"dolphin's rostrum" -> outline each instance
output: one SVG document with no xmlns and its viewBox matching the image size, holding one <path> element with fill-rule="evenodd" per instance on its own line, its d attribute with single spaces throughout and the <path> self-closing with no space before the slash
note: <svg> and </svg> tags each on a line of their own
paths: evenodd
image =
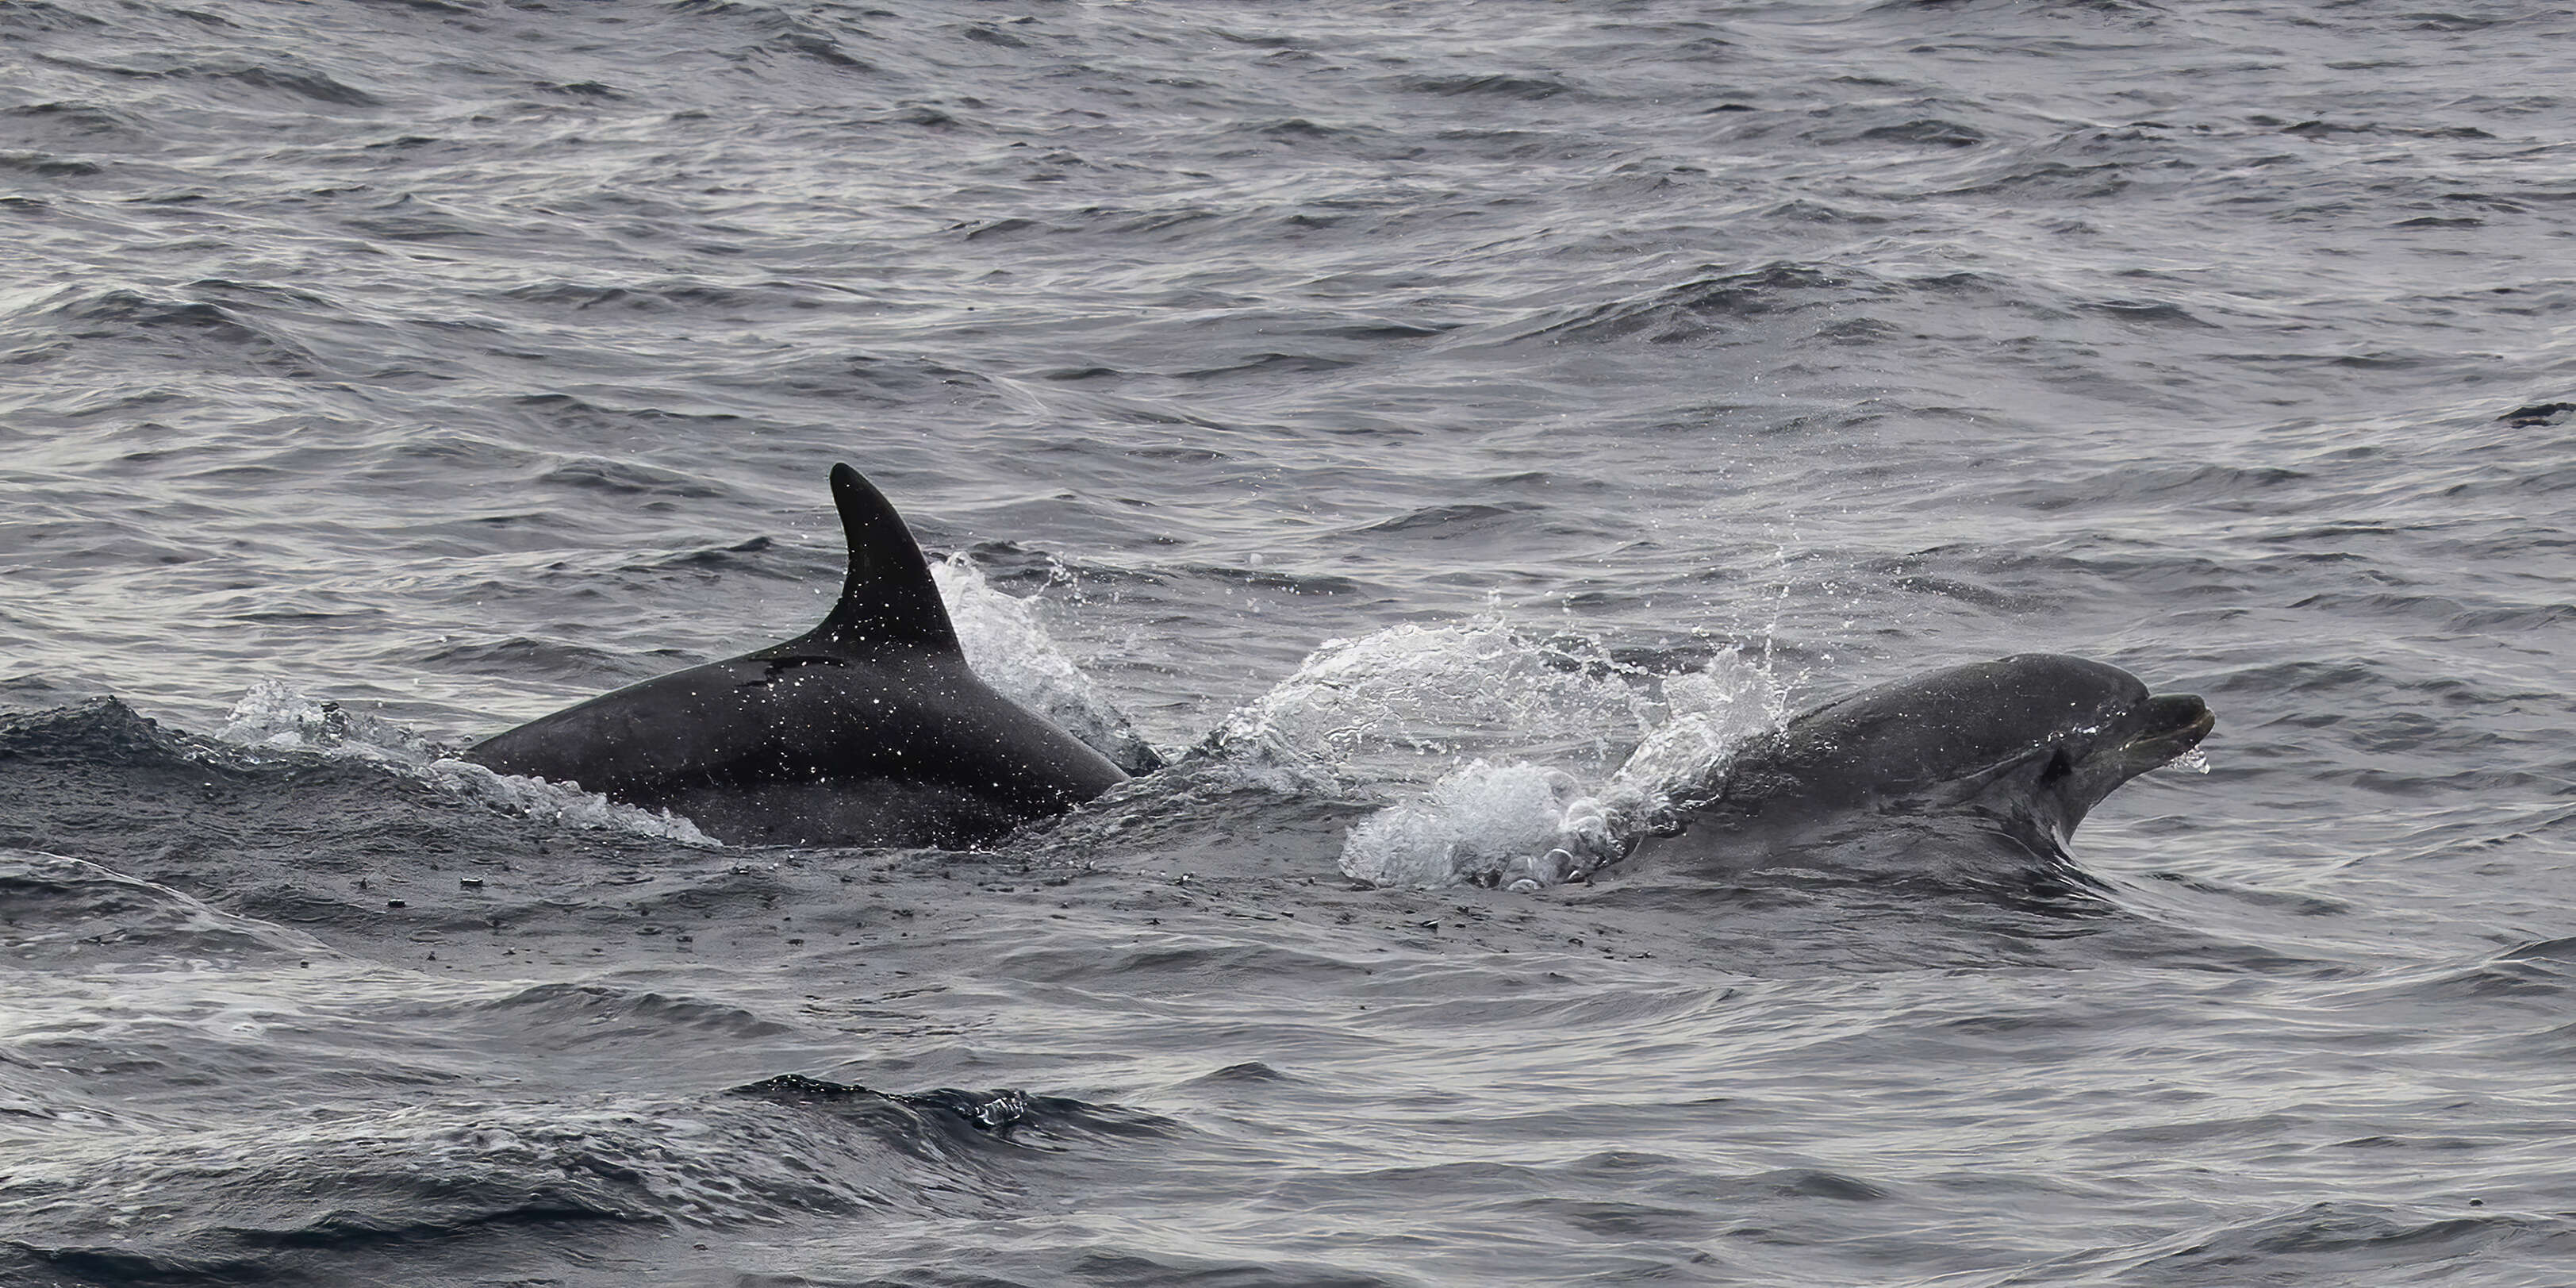
<svg viewBox="0 0 2576 1288">
<path fill-rule="evenodd" d="M 1103 755 L 991 689 L 969 669 L 926 562 L 898 513 L 855 469 L 839 463 L 829 477 L 848 543 L 848 576 L 839 600 L 818 627 L 783 644 L 632 685 L 510 730 L 472 748 L 467 757 L 499 772 L 573 782 L 622 802 L 682 813 L 708 834 L 731 843 L 963 847 L 991 840 L 1029 819 L 1065 811 L 1125 779 Z"/>
</svg>

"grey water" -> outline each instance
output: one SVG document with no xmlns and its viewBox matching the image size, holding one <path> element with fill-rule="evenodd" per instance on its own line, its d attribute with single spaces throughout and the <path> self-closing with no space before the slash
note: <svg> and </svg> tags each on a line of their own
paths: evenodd
<svg viewBox="0 0 2576 1288">
<path fill-rule="evenodd" d="M 2576 1282 L 2576 703 L 2576 18 L 2530 1 L 1265 4 L 7 0 L 0 28 L 0 1277 L 14 1284 L 2549 1285 Z M 840 583 L 825 472 L 865 470 L 931 550 L 978 667 L 1068 722 L 1176 765 L 977 853 L 710 846 L 685 823 L 456 768 L 442 752 L 597 692 L 805 630 Z M 1620 791 L 1708 760 L 1802 704 L 1939 666 L 2033 650 L 2103 659 L 2216 710 L 2205 775 L 2168 767 L 2122 788 L 2054 860 L 1974 859 L 1897 832 L 1721 880 L 1626 863 L 1530 893 L 1474 879 Z"/>
</svg>

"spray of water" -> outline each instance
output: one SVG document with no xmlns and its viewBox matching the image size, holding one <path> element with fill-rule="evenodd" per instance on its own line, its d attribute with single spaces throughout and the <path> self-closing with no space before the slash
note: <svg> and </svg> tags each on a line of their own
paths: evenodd
<svg viewBox="0 0 2576 1288">
<path fill-rule="evenodd" d="M 979 569 L 962 554 L 955 554 L 931 568 L 969 664 L 995 690 L 1059 726 L 1132 773 L 1151 768 L 1161 759 L 1044 629 L 1036 600 L 1011 596 L 991 586 Z"/>
<path fill-rule="evenodd" d="M 1654 675 L 1618 664 L 1589 643 L 1528 636 L 1496 620 L 1441 626 L 1402 626 L 1324 645 L 1293 675 L 1229 717 L 1205 744 L 1208 752 L 1247 767 L 1293 767 L 1335 784 L 1417 782 L 1420 790 L 1361 821 L 1346 837 L 1339 867 L 1352 878 L 1380 885 L 1441 886 L 1467 883 L 1533 889 L 1578 879 L 1622 856 L 1637 836 L 1669 814 L 1672 798 L 1703 779 L 1744 736 L 1777 724 L 1784 694 L 1760 663 L 1729 653 L 1686 675 Z"/>
</svg>

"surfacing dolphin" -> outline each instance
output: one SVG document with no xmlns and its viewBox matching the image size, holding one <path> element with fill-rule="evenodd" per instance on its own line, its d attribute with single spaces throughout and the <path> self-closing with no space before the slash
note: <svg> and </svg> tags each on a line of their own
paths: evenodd
<svg viewBox="0 0 2576 1288">
<path fill-rule="evenodd" d="M 2151 695 L 2145 683 L 2118 667 L 2064 655 L 2024 654 L 1947 669 L 1880 686 L 1813 708 L 1727 762 L 1681 806 L 1678 833 L 1645 840 L 1638 859 L 1728 867 L 1770 848 L 1792 848 L 1821 824 L 1855 815 L 1972 814 L 2037 852 L 2059 854 L 2087 814 L 2121 785 L 2194 749 L 2215 725 L 2204 700 L 2191 695 Z"/>
<path fill-rule="evenodd" d="M 840 599 L 818 627 L 786 643 L 635 684 L 521 726 L 476 745 L 465 756 L 498 772 L 572 782 L 625 803 L 681 813 L 710 835 L 729 843 L 964 847 L 992 839 L 1029 819 L 1067 811 L 1127 777 L 1097 751 L 994 691 L 970 670 L 924 558 L 898 513 L 856 470 L 839 463 L 829 477 L 847 539 L 849 570 Z"/>
</svg>

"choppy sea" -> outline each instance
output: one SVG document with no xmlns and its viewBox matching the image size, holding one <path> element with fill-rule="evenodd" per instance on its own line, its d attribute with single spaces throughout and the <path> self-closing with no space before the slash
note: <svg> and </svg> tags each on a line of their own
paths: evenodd
<svg viewBox="0 0 2576 1288">
<path fill-rule="evenodd" d="M 0 1284 L 201 1285 L 2567 1285 L 2576 1271 L 2576 17 L 2535 0 L 1420 3 L 0 0 Z M 1149 746 L 1175 766 L 975 853 L 714 846 L 683 821 L 457 766 L 450 750 L 588 695 L 802 632 L 840 584 L 828 465 L 860 467 L 912 521 L 982 672 L 1105 746 Z M 2205 776 L 2167 767 L 2120 790 L 2057 859 L 1911 865 L 1901 846 L 1700 880 L 1631 863 L 1532 893 L 1494 887 L 1498 864 L 1610 819 L 1642 779 L 1705 768 L 1807 703 L 1939 666 L 2033 650 L 2100 658 L 2215 708 Z"/>
</svg>

